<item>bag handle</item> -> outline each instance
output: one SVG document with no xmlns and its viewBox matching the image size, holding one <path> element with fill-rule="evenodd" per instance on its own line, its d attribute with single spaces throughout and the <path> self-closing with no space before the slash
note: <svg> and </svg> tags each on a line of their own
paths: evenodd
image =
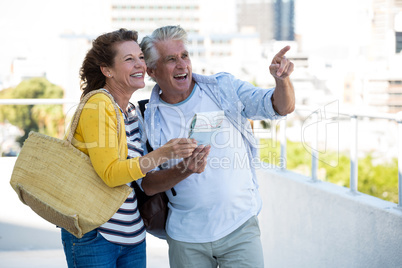
<svg viewBox="0 0 402 268">
<path fill-rule="evenodd" d="M 105 95 L 109 97 L 114 107 L 115 113 L 116 111 L 117 121 L 117 130 L 118 142 L 119 140 L 120 128 L 121 120 L 119 114 L 119 109 L 112 95 L 106 91 L 102 89 L 98 89 L 98 90 L 91 91 L 88 93 L 81 99 L 76 111 L 75 111 L 71 125 L 70 133 L 69 134 L 67 138 L 67 140 L 70 144 L 72 143 L 72 139 L 78 126 L 79 119 L 82 112 L 83 108 L 88 100 L 89 100 L 89 98 L 96 94 L 100 93 Z"/>
<path fill-rule="evenodd" d="M 144 114 L 146 107 L 145 107 L 146 105 L 149 101 L 149 99 L 144 99 L 139 101 L 138 102 L 139 107 L 140 111 L 140 112 L 143 118 L 144 118 Z M 153 150 L 154 149 L 150 146 L 149 141 L 148 139 L 146 142 L 146 145 L 148 153 L 152 152 Z"/>
</svg>

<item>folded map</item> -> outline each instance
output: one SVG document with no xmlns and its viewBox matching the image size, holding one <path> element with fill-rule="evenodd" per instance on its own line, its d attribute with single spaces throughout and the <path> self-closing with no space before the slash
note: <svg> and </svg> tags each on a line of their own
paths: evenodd
<svg viewBox="0 0 402 268">
<path fill-rule="evenodd" d="M 193 118 L 192 121 L 189 132 L 189 138 L 195 139 L 199 145 L 206 145 L 211 144 L 213 136 L 221 127 L 225 116 L 223 111 L 215 111 L 213 112 L 206 112 L 196 113 Z"/>
</svg>

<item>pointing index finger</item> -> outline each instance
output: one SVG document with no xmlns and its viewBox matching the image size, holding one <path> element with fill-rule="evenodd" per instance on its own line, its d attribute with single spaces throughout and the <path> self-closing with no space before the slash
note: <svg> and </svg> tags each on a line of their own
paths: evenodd
<svg viewBox="0 0 402 268">
<path fill-rule="evenodd" d="M 276 54 L 276 57 L 282 57 L 290 50 L 290 46 L 287 46 L 283 48 Z"/>
</svg>

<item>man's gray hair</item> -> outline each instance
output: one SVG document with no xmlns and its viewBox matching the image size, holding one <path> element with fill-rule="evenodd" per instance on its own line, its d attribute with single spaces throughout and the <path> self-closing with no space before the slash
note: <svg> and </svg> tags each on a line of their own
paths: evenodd
<svg viewBox="0 0 402 268">
<path fill-rule="evenodd" d="M 187 34 L 185 30 L 179 26 L 164 26 L 153 31 L 151 35 L 146 36 L 141 40 L 140 46 L 144 55 L 145 60 L 147 67 L 151 69 L 155 69 L 158 60 L 160 56 L 155 46 L 159 42 L 171 40 L 179 40 L 183 42 L 186 47 L 188 42 L 187 38 Z"/>
</svg>

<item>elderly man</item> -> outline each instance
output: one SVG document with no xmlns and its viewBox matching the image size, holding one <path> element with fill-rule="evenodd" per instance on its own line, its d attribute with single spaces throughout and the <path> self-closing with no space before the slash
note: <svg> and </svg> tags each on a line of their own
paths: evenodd
<svg viewBox="0 0 402 268">
<path fill-rule="evenodd" d="M 147 194 L 151 195 L 165 190 L 169 198 L 169 214 L 166 227 L 168 238 L 170 267 L 179 267 L 264 267 L 260 234 L 257 216 L 261 208 L 261 200 L 252 158 L 257 157 L 254 138 L 248 119 L 279 118 L 293 112 L 295 105 L 294 90 L 289 76 L 293 71 L 293 64 L 284 56 L 290 47 L 283 48 L 274 58 L 269 68 L 276 81 L 276 88 L 262 89 L 240 80 L 227 73 L 204 76 L 193 73 L 189 53 L 186 47 L 187 41 L 186 32 L 179 26 L 166 26 L 155 30 L 150 36 L 145 36 L 140 45 L 145 57 L 148 75 L 157 83 L 152 92 L 149 103 L 145 112 L 146 130 L 152 148 L 158 148 L 172 138 L 187 137 L 195 114 L 203 113 L 205 122 L 213 131 L 209 145 L 199 148 L 196 156 L 179 163 L 172 161 L 166 162 L 162 170 L 148 174 L 142 181 L 142 187 Z M 212 118 L 204 113 L 221 114 L 219 118 Z M 168 191 L 173 187 L 175 191 Z"/>
</svg>

